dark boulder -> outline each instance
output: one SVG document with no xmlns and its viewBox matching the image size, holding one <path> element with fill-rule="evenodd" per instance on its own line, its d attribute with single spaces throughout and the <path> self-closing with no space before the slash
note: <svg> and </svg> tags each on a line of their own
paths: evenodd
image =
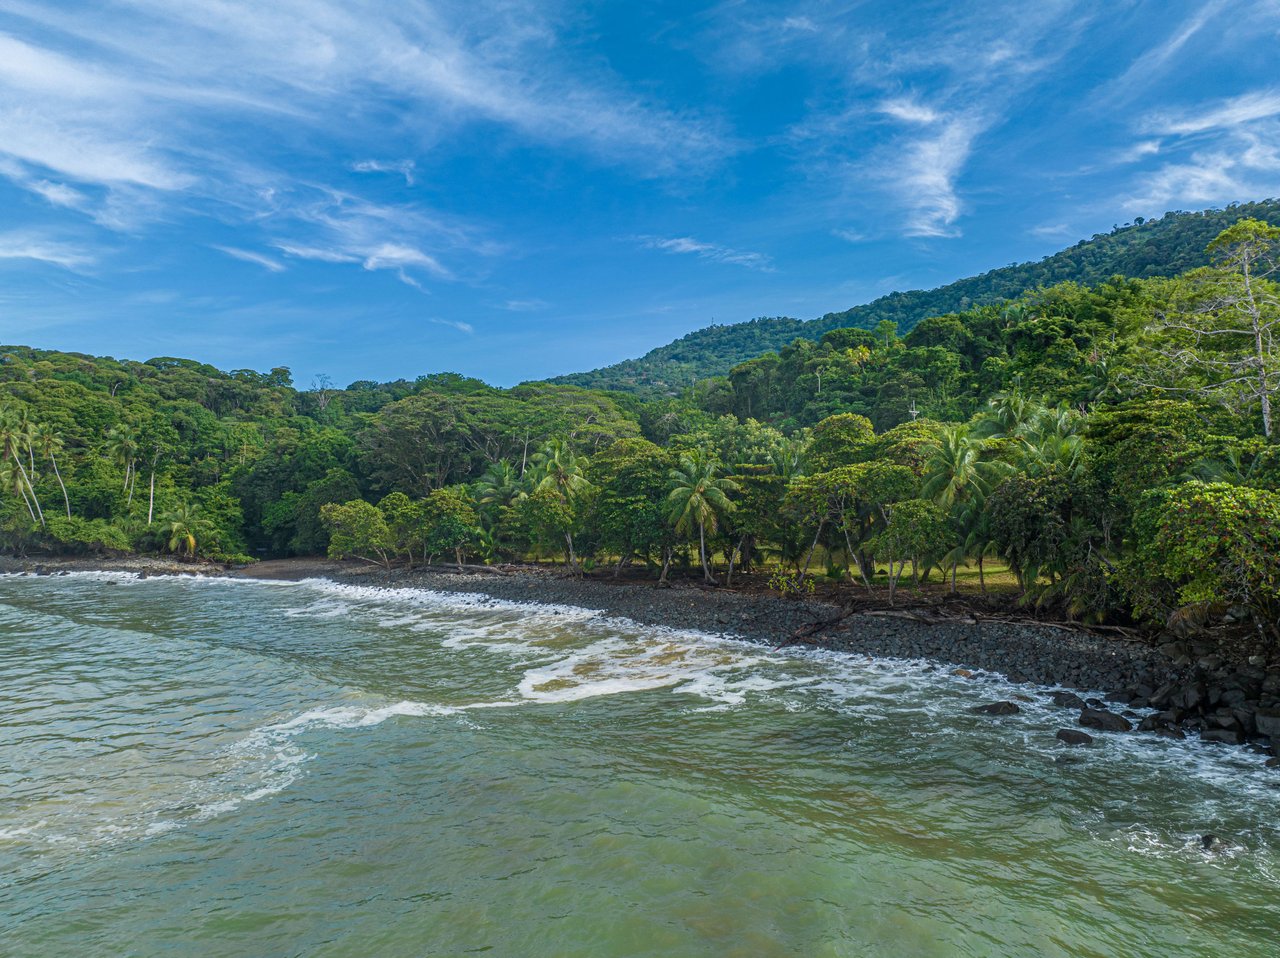
<svg viewBox="0 0 1280 958">
<path fill-rule="evenodd" d="M 1158 727 L 1153 732 L 1159 737 L 1177 740 L 1183 740 L 1187 737 L 1182 729 L 1178 728 Z"/>
<path fill-rule="evenodd" d="M 1064 728 L 1058 730 L 1056 736 L 1057 740 L 1069 746 L 1088 745 L 1093 742 L 1093 738 L 1086 733 L 1075 729 Z"/>
<path fill-rule="evenodd" d="M 1017 714 L 1022 710 L 1016 703 L 1008 701 L 1000 701 L 988 704 L 971 708 L 970 711 L 975 713 L 995 715 L 999 716 Z"/>
<path fill-rule="evenodd" d="M 1057 691 L 1051 694 L 1051 699 L 1055 705 L 1073 709 L 1083 709 L 1085 705 L 1084 701 L 1074 693 L 1067 691 Z"/>
<path fill-rule="evenodd" d="M 1129 731 L 1132 727 L 1129 721 L 1123 717 L 1103 709 L 1086 708 L 1081 711 L 1079 722 L 1080 726 L 1108 731 Z"/>
<path fill-rule="evenodd" d="M 1280 708 L 1257 708 L 1254 713 L 1254 718 L 1257 734 L 1267 737 L 1275 741 L 1280 741 Z"/>
</svg>

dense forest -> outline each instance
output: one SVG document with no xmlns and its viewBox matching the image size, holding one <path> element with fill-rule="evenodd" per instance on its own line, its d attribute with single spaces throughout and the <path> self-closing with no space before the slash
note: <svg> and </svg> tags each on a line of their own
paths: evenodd
<svg viewBox="0 0 1280 958">
<path fill-rule="evenodd" d="M 1011 265 L 927 291 L 894 292 L 867 304 L 807 321 L 783 317 L 760 318 L 739 324 L 709 326 L 639 357 L 600 369 L 556 378 L 553 382 L 603 389 L 674 395 L 701 379 L 725 374 L 734 366 L 769 351 L 776 351 L 798 338 L 815 340 L 838 328 L 873 329 L 885 321 L 893 322 L 904 335 L 923 319 L 1018 297 L 1029 291 L 1067 281 L 1093 286 L 1117 276 L 1144 278 L 1175 276 L 1208 263 L 1205 251 L 1212 238 L 1241 217 L 1280 223 L 1280 199 L 1199 212 L 1171 212 L 1158 219 L 1137 221 L 1095 236 L 1037 262 Z"/>
<path fill-rule="evenodd" d="M 816 580 L 897 596 L 928 577 L 953 589 L 962 569 L 985 591 L 992 564 L 1012 579 L 1019 601 L 1089 620 L 1154 621 L 1228 613 L 1280 638 L 1280 463 L 1271 404 L 1280 373 L 1280 229 L 1247 217 L 1209 238 L 1199 266 L 1167 278 L 1150 262 L 1135 276 L 1052 283 L 1011 298 L 927 317 L 905 333 L 892 319 L 795 340 L 666 398 L 543 382 L 502 389 L 449 373 L 396 382 L 294 388 L 288 369 L 222 371 L 191 360 L 163 358 L 134 362 L 13 346 L 0 349 L 0 546 L 20 554 L 154 551 L 233 562 L 268 556 L 329 554 L 385 563 L 476 562 L 537 558 L 564 563 L 567 574 L 646 570 L 659 582 L 677 573 L 728 584 L 740 573 L 765 570 L 778 592 L 804 595 Z"/>
</svg>

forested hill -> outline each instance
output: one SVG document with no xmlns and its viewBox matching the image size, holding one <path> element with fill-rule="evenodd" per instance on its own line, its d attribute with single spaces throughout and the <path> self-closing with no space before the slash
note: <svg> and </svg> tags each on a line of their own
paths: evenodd
<svg viewBox="0 0 1280 958">
<path fill-rule="evenodd" d="M 565 375 L 550 382 L 617 391 L 673 393 L 703 378 L 727 374 L 735 365 L 776 350 L 798 338 L 816 340 L 833 329 L 850 327 L 872 329 L 885 320 L 895 322 L 903 335 L 923 319 L 1018 296 L 1026 291 L 1070 280 L 1092 286 L 1117 275 L 1139 278 L 1176 275 L 1207 263 L 1205 246 L 1220 232 L 1238 219 L 1249 217 L 1280 223 L 1280 200 L 1274 199 L 1216 210 L 1168 213 L 1160 219 L 1138 222 L 1096 236 L 1036 262 L 1007 266 L 934 289 L 892 293 L 867 304 L 807 321 L 790 318 L 762 318 L 731 325 L 714 325 L 694 332 L 640 357 L 588 372 Z"/>
</svg>

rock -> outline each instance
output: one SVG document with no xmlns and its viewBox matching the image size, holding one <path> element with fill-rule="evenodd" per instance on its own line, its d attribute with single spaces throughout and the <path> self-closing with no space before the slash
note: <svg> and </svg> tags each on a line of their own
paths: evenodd
<svg viewBox="0 0 1280 958">
<path fill-rule="evenodd" d="M 1275 741 L 1280 741 L 1280 708 L 1257 708 L 1254 713 L 1254 722 L 1258 734 L 1269 738 Z"/>
<path fill-rule="evenodd" d="M 1244 743 L 1244 734 L 1237 729 L 1216 728 L 1202 730 L 1200 737 L 1201 742 L 1237 745 Z"/>
<path fill-rule="evenodd" d="M 1093 742 L 1093 738 L 1086 733 L 1075 729 L 1065 728 L 1057 730 L 1056 739 L 1069 746 L 1088 745 Z"/>
<path fill-rule="evenodd" d="M 1012 697 L 1020 702 L 1031 703 L 1035 702 L 1033 698 L 1029 696 L 1021 694 L 1016 694 Z"/>
<path fill-rule="evenodd" d="M 1088 708 L 1098 710 L 1106 711 L 1106 703 L 1098 698 L 1092 697 L 1085 700 L 1085 704 Z"/>
<path fill-rule="evenodd" d="M 1172 697 L 1176 690 L 1176 684 L 1169 682 L 1162 685 L 1154 691 L 1150 697 L 1150 703 L 1152 707 L 1163 708 L 1170 704 Z"/>
<path fill-rule="evenodd" d="M 1081 710 L 1079 724 L 1085 727 L 1095 728 L 1106 731 L 1129 731 L 1132 727 L 1129 721 L 1123 717 L 1110 712 L 1104 709 L 1086 708 Z"/>
<path fill-rule="evenodd" d="M 1266 664 L 1266 657 L 1263 655 L 1253 655 L 1248 657 L 1248 664 L 1251 666 L 1262 666 Z"/>
<path fill-rule="evenodd" d="M 1084 701 L 1078 696 L 1071 692 L 1065 691 L 1058 691 L 1051 694 L 1051 699 L 1055 705 L 1073 709 L 1083 709 L 1085 705 Z"/>
<path fill-rule="evenodd" d="M 1014 670 L 1007 673 L 1007 680 L 1013 684 L 1026 684 L 1031 681 L 1024 673 Z"/>
<path fill-rule="evenodd" d="M 952 675 L 967 678 L 973 678 L 973 672 L 969 670 L 961 668 L 957 668 L 951 672 Z"/>
<path fill-rule="evenodd" d="M 970 709 L 971 712 L 984 714 L 997 715 L 1008 715 L 1020 713 L 1021 709 L 1016 703 L 1008 701 L 999 701 L 990 704 L 974 707 Z"/>
<path fill-rule="evenodd" d="M 1104 698 L 1106 702 L 1118 704 L 1128 704 L 1134 696 L 1130 691 L 1117 691 L 1106 694 Z"/>
<path fill-rule="evenodd" d="M 1204 684 L 1200 682 L 1192 682 L 1178 690 L 1171 698 L 1172 704 L 1187 710 L 1194 709 L 1206 697 L 1206 690 Z"/>
<path fill-rule="evenodd" d="M 1219 852 L 1232 846 L 1232 843 L 1217 836 L 1212 834 L 1206 834 L 1201 837 L 1200 842 L 1203 849 L 1207 851 Z"/>
<path fill-rule="evenodd" d="M 1159 737 L 1177 740 L 1185 740 L 1186 736 L 1182 729 L 1177 728 L 1159 727 L 1154 729 L 1154 733 Z"/>
<path fill-rule="evenodd" d="M 1264 763 L 1265 767 L 1270 768 L 1280 768 L 1280 757 L 1275 757 L 1268 760 Z"/>
</svg>

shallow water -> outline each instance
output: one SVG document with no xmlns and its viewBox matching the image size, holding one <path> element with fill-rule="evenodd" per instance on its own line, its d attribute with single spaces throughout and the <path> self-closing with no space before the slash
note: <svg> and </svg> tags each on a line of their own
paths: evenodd
<svg viewBox="0 0 1280 958">
<path fill-rule="evenodd" d="M 106 575 L 0 578 L 0 952 L 6 955 L 397 956 L 489 954 L 536 956 L 1268 956 L 1280 950 L 1280 777 L 1246 751 L 1103 733 L 1089 750 L 1064 750 L 1052 736 L 1070 714 L 1036 704 L 1006 719 L 970 714 L 969 707 L 1022 692 L 992 677 L 968 681 L 918 662 L 857 660 L 829 653 L 770 649 L 702 634 L 658 630 L 576 609 L 308 583 L 136 578 Z M 1234 843 L 1221 855 L 1202 852 L 1198 837 L 1210 831 Z"/>
</svg>

